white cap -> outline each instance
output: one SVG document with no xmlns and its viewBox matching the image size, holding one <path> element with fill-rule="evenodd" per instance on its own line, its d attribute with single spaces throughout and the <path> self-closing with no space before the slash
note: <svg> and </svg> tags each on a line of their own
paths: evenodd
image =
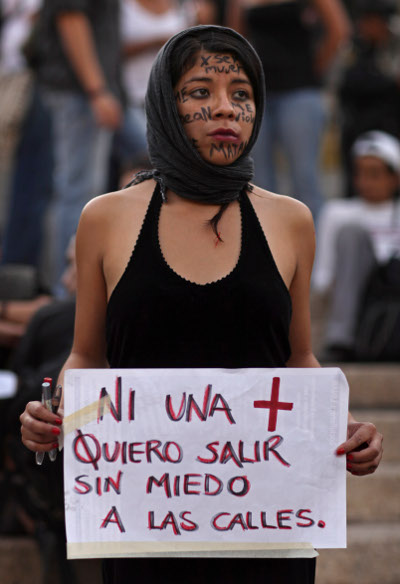
<svg viewBox="0 0 400 584">
<path fill-rule="evenodd" d="M 362 134 L 355 142 L 352 147 L 352 155 L 356 157 L 367 156 L 372 156 L 381 160 L 391 167 L 396 172 L 400 174 L 400 142 L 393 136 L 381 131 L 369 131 L 369 132 Z"/>
</svg>

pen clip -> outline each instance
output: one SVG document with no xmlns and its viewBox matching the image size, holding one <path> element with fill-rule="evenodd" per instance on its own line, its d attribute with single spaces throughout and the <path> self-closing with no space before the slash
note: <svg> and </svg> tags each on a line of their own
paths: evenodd
<svg viewBox="0 0 400 584">
<path fill-rule="evenodd" d="M 57 412 L 61 401 L 62 391 L 62 387 L 59 383 L 59 385 L 57 385 L 53 393 L 51 401 L 52 411 L 55 415 Z"/>
</svg>

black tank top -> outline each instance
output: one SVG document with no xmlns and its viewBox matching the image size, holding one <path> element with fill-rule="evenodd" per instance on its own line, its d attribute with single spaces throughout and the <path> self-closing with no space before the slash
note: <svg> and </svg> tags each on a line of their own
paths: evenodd
<svg viewBox="0 0 400 584">
<path fill-rule="evenodd" d="M 241 197 L 242 237 L 240 258 L 232 272 L 214 283 L 203 285 L 192 283 L 175 273 L 163 258 L 158 239 L 158 221 L 162 203 L 158 186 L 152 197 L 137 241 L 126 269 L 111 296 L 108 304 L 106 329 L 108 361 L 111 367 L 283 367 L 291 354 L 288 337 L 291 314 L 291 301 L 289 293 L 280 275 L 255 212 L 246 193 Z M 103 578 L 105 584 L 144 584 L 163 581 L 167 584 L 190 584 L 250 581 L 254 584 L 270 584 L 283 583 L 314 584 L 315 559 L 270 559 L 136 558 L 103 559 Z"/>
<path fill-rule="evenodd" d="M 291 298 L 275 263 L 257 216 L 246 193 L 240 199 L 242 226 L 241 252 L 236 266 L 228 275 L 213 283 L 202 285 L 191 282 L 178 275 L 165 261 L 159 244 L 158 225 L 162 201 L 157 185 L 144 218 L 140 233 L 128 264 L 108 302 L 106 328 L 107 355 L 110 366 L 115 368 L 206 367 L 238 368 L 245 367 L 283 367 L 290 356 L 290 347 L 288 339 L 291 311 Z"/>
</svg>

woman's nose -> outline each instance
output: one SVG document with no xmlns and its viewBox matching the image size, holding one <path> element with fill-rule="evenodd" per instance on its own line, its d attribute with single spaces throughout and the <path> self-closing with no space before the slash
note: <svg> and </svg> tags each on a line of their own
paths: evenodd
<svg viewBox="0 0 400 584">
<path fill-rule="evenodd" d="M 214 106 L 213 111 L 213 117 L 218 118 L 222 117 L 233 118 L 234 116 L 234 108 L 232 103 L 228 95 L 224 93 L 216 97 Z"/>
</svg>

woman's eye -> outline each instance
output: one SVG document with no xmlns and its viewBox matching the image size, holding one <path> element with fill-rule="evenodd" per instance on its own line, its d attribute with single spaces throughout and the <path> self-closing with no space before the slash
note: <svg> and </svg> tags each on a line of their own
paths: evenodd
<svg viewBox="0 0 400 584">
<path fill-rule="evenodd" d="M 200 98 L 207 97 L 209 94 L 208 89 L 204 88 L 201 88 L 194 90 L 189 94 L 193 97 L 196 98 Z"/>
<path fill-rule="evenodd" d="M 249 93 L 245 90 L 238 90 L 233 94 L 234 99 L 241 101 L 245 101 L 245 100 L 249 99 Z"/>
</svg>

